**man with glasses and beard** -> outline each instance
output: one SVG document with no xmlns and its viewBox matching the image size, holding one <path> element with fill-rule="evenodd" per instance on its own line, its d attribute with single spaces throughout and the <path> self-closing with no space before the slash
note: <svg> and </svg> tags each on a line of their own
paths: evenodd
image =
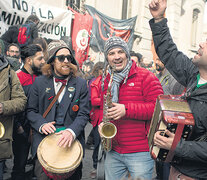
<svg viewBox="0 0 207 180">
<path fill-rule="evenodd" d="M 17 58 L 17 59 L 20 58 L 20 49 L 18 45 L 14 43 L 11 43 L 7 48 L 7 53 L 6 51 L 7 56 Z"/>
<path fill-rule="evenodd" d="M 76 138 L 78 139 L 83 147 L 84 149 L 84 129 L 89 119 L 89 98 L 86 80 L 76 76 L 77 70 L 77 63 L 73 56 L 72 51 L 62 40 L 53 40 L 48 46 L 48 50 L 49 58 L 46 65 L 42 69 L 43 76 L 37 77 L 31 89 L 31 92 L 28 101 L 27 117 L 33 129 L 32 155 L 35 159 L 38 146 L 43 138 L 50 134 L 60 130 L 57 144 L 57 148 L 61 148 L 70 147 Z M 43 169 L 38 159 L 36 157 L 35 163 L 35 174 L 38 179 L 49 179 Z M 82 164 L 81 162 L 73 174 L 69 179 L 73 180 L 77 180 L 81 179 L 82 173 Z M 46 117 L 43 115 L 52 101 L 58 93 L 61 93 L 48 113 Z M 60 88 L 62 91 L 59 92 Z"/>
<path fill-rule="evenodd" d="M 22 62 L 20 56 L 20 48 L 17 44 L 13 43 L 12 43 L 7 47 L 6 56 L 7 54 L 7 59 L 10 64 L 13 70 L 14 69 L 15 71 L 19 70 L 22 64 Z"/>
<path fill-rule="evenodd" d="M 183 86 L 179 83 L 177 81 L 169 72 L 165 67 L 164 65 L 158 57 L 155 61 L 156 69 L 158 72 L 157 76 L 161 84 L 165 95 L 178 95 L 182 93 L 184 89 L 184 86 Z"/>
<path fill-rule="evenodd" d="M 26 178 L 25 172 L 25 168 L 27 161 L 29 151 L 30 143 L 28 141 L 30 129 L 30 126 L 27 119 L 26 118 L 26 114 L 25 112 L 22 114 L 18 114 L 14 122 L 14 132 L 13 137 L 14 139 L 13 144 L 14 160 L 14 164 L 12 174 L 12 179 L 18 180 L 22 180 Z M 31 44 L 24 48 L 21 52 L 21 56 L 24 63 L 24 65 L 21 70 L 17 71 L 17 75 L 19 79 L 24 91 L 26 96 L 28 97 L 30 90 L 31 85 L 34 83 L 36 77 L 41 74 L 41 69 L 44 64 L 45 64 L 44 55 L 41 48 L 37 45 Z"/>
</svg>

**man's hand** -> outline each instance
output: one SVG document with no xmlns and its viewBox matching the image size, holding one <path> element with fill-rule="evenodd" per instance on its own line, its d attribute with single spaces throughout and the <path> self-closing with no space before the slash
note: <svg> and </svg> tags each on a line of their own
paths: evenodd
<svg viewBox="0 0 207 180">
<path fill-rule="evenodd" d="M 3 105 L 4 104 L 0 103 L 0 114 L 4 113 L 3 112 Z"/>
<path fill-rule="evenodd" d="M 68 146 L 69 148 L 74 140 L 74 138 L 71 132 L 67 130 L 62 130 L 64 131 L 61 131 L 55 134 L 59 135 L 63 135 L 59 138 L 57 146 L 58 145 L 60 147 L 62 147 L 63 145 L 64 148 Z"/>
<path fill-rule="evenodd" d="M 124 104 L 114 103 L 112 103 L 113 107 L 109 109 L 108 110 L 107 117 L 110 119 L 117 120 L 124 116 L 125 116 L 126 113 L 125 106 Z"/>
<path fill-rule="evenodd" d="M 154 144 L 156 145 L 160 148 L 161 148 L 165 149 L 170 150 L 174 139 L 175 134 L 172 133 L 168 130 L 166 130 L 165 133 L 166 134 L 170 137 L 165 137 L 160 135 L 161 132 L 159 131 L 156 132 L 154 136 Z"/>
<path fill-rule="evenodd" d="M 56 130 L 55 125 L 54 127 L 55 121 L 54 121 L 52 122 L 51 122 L 44 124 L 41 130 L 45 135 L 47 135 L 55 132 Z"/>
<path fill-rule="evenodd" d="M 149 9 L 152 15 L 155 20 L 155 23 L 161 21 L 164 17 L 165 11 L 167 7 L 167 0 L 152 0 L 150 4 L 149 5 Z"/>
</svg>

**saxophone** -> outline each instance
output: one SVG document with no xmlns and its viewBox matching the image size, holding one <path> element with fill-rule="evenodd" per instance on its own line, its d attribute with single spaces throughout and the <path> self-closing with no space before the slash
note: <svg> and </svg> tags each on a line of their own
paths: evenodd
<svg viewBox="0 0 207 180">
<path fill-rule="evenodd" d="M 104 151 L 110 152 L 109 151 L 111 150 L 112 146 L 112 138 L 116 135 L 117 131 L 117 129 L 115 125 L 113 123 L 109 122 L 112 119 L 107 118 L 106 113 L 107 115 L 107 110 L 112 107 L 112 98 L 111 94 L 112 82 L 114 72 L 114 68 L 112 68 L 112 71 L 106 95 L 104 95 L 103 113 L 103 125 L 101 129 L 102 139 L 102 144 Z"/>
</svg>

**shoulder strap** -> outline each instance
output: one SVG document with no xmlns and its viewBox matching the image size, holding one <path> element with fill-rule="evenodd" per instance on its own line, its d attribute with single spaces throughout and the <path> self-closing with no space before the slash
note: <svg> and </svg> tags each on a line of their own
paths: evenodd
<svg viewBox="0 0 207 180">
<path fill-rule="evenodd" d="M 54 104 L 57 100 L 63 89 L 64 89 L 65 85 L 62 85 L 56 96 L 54 98 L 46 110 L 43 115 L 43 118 L 45 118 L 51 109 Z"/>
<path fill-rule="evenodd" d="M 11 100 L 12 87 L 12 78 L 10 70 L 10 68 L 9 66 L 8 75 L 9 80 L 8 80 L 10 88 L 10 98 Z"/>
</svg>

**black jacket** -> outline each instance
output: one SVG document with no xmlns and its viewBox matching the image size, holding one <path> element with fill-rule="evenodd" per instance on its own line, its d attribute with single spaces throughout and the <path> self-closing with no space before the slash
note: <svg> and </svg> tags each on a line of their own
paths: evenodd
<svg viewBox="0 0 207 180">
<path fill-rule="evenodd" d="M 167 18 L 158 23 L 154 23 L 154 18 L 150 22 L 151 28 L 156 51 L 158 55 L 161 60 L 165 65 L 168 70 L 175 78 L 178 82 L 188 88 L 185 95 L 189 104 L 195 120 L 195 126 L 191 138 L 187 141 L 181 140 L 178 144 L 175 151 L 175 156 L 181 158 L 181 162 L 178 164 L 174 164 L 172 165 L 182 173 L 191 177 L 199 179 L 207 179 L 207 142 L 203 141 L 195 141 L 195 139 L 207 132 L 207 85 L 204 85 L 196 89 L 197 81 L 197 76 L 199 72 L 198 67 L 195 66 L 190 59 L 177 49 L 177 48 L 171 37 L 167 23 Z"/>
</svg>

